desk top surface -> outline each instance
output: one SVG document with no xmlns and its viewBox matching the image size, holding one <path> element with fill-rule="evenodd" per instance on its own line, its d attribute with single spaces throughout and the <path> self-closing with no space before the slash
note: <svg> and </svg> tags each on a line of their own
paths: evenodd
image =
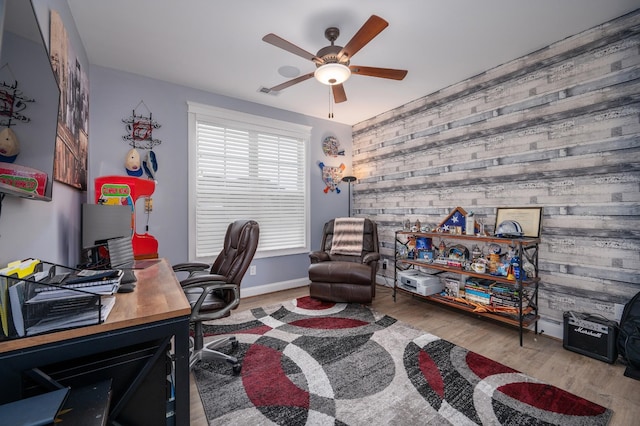
<svg viewBox="0 0 640 426">
<path fill-rule="evenodd" d="M 116 294 L 116 303 L 108 317 L 104 323 L 39 335 L 0 342 L 0 353 L 7 352 L 84 336 L 152 323 L 158 321 L 173 319 L 190 315 L 191 311 L 190 306 L 175 274 L 166 259 L 161 259 L 155 264 L 144 269 L 136 270 L 137 284 L 134 292 Z"/>
</svg>

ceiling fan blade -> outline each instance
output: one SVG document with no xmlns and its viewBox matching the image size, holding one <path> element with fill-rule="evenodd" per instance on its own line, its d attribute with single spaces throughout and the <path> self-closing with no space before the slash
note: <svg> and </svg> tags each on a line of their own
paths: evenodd
<svg viewBox="0 0 640 426">
<path fill-rule="evenodd" d="M 349 60 L 363 47 L 388 26 L 388 22 L 376 15 L 372 15 L 344 47 L 339 53 L 337 57 L 339 61 L 343 61 L 345 56 Z"/>
<path fill-rule="evenodd" d="M 343 84 L 337 84 L 331 86 L 333 92 L 334 102 L 337 103 L 345 102 L 347 99 L 345 91 Z"/>
<path fill-rule="evenodd" d="M 406 70 L 384 68 L 370 67 L 353 65 L 349 67 L 352 73 L 355 74 L 389 79 L 400 80 L 404 79 L 408 71 Z"/>
<path fill-rule="evenodd" d="M 279 85 L 273 87 L 269 89 L 269 92 L 274 91 L 280 91 L 291 86 L 311 78 L 315 75 L 314 74 L 313 72 L 295 78 L 291 80 L 285 82 Z"/>
<path fill-rule="evenodd" d="M 273 45 L 296 55 L 312 61 L 316 63 L 322 64 L 323 63 L 322 59 L 318 58 L 315 54 L 310 53 L 299 47 L 276 35 L 271 33 L 263 37 L 262 40 Z"/>
</svg>

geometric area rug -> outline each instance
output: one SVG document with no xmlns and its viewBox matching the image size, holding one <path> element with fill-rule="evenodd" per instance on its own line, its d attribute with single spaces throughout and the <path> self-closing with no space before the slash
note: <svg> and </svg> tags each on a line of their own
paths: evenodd
<svg viewBox="0 0 640 426">
<path fill-rule="evenodd" d="M 221 350 L 239 357 L 242 363 L 241 373 L 234 376 L 231 365 L 222 362 L 198 362 L 193 371 L 208 421 L 214 425 L 547 425 L 607 425 L 613 411 L 525 375 L 501 364 L 359 304 L 329 303 L 303 297 L 282 304 L 235 313 L 205 325 L 205 335 L 235 334 L 240 344 L 233 350 L 229 344 Z"/>
</svg>

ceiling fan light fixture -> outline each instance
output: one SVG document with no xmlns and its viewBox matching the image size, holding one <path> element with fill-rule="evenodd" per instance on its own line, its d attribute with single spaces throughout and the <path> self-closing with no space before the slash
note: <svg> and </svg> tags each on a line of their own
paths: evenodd
<svg viewBox="0 0 640 426">
<path fill-rule="evenodd" d="M 350 77 L 351 73 L 349 67 L 339 63 L 328 63 L 320 66 L 315 70 L 314 75 L 317 80 L 321 83 L 327 85 L 335 85 L 340 84 L 344 82 Z"/>
</svg>

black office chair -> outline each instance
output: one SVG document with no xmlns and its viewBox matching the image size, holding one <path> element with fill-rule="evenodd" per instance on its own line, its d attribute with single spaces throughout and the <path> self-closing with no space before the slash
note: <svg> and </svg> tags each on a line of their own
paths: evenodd
<svg viewBox="0 0 640 426">
<path fill-rule="evenodd" d="M 235 347 L 238 343 L 235 336 L 228 336 L 216 339 L 204 346 L 203 321 L 215 320 L 230 315 L 230 312 L 238 306 L 240 301 L 240 284 L 254 256 L 258 245 L 259 235 L 259 224 L 252 220 L 237 220 L 229 225 L 226 232 L 223 248 L 211 266 L 205 263 L 181 263 L 173 266 L 175 273 L 188 272 L 189 276 L 180 282 L 191 305 L 191 316 L 190 320 L 194 325 L 193 347 L 190 357 L 190 369 L 200 360 L 225 360 L 233 366 L 234 373 L 240 373 L 241 365 L 237 358 L 214 350 L 230 343 Z"/>
</svg>

